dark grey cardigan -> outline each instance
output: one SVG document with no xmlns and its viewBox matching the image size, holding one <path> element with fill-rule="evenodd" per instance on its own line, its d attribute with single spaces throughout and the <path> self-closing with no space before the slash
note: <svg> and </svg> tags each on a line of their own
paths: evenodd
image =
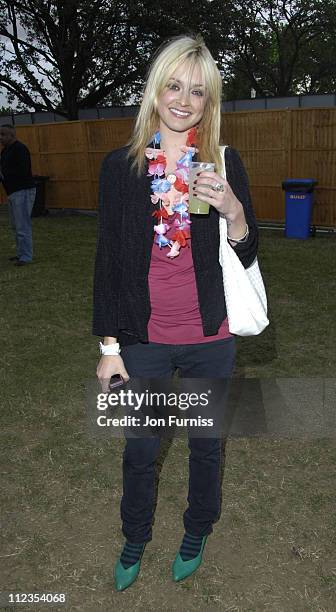
<svg viewBox="0 0 336 612">
<path fill-rule="evenodd" d="M 130 168 L 131 163 L 126 156 L 128 148 L 124 147 L 107 154 L 102 163 L 99 182 L 99 210 L 93 298 L 93 321 L 92 334 L 100 336 L 116 336 L 121 345 L 133 344 L 139 341 L 148 342 L 147 326 L 151 311 L 148 283 L 148 276 L 154 232 L 153 227 L 155 219 L 152 215 L 154 208 L 150 198 L 152 177 L 147 177 L 145 172 L 139 177 Z M 204 336 L 215 335 L 226 315 L 226 311 L 221 268 L 218 260 L 219 246 L 219 214 L 211 205 L 209 216 L 192 215 L 191 243 L 200 311 Z M 229 146 L 226 150 L 226 161 L 227 179 L 233 191 L 243 206 L 250 233 L 248 241 L 237 245 L 234 249 L 246 269 L 253 261 L 257 255 L 258 230 L 251 201 L 247 176 L 238 152 Z"/>
</svg>

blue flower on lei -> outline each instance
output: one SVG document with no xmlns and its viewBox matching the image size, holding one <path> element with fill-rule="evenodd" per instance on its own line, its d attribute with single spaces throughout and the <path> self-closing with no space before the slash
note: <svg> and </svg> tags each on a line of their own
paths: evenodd
<svg viewBox="0 0 336 612">
<path fill-rule="evenodd" d="M 180 158 L 177 163 L 177 168 L 185 167 L 187 168 L 189 167 L 193 157 L 192 152 L 188 151 L 185 155 Z"/>
<path fill-rule="evenodd" d="M 176 212 L 180 213 L 182 214 L 182 218 L 186 219 L 188 216 L 187 209 L 188 211 L 188 206 L 183 202 L 179 202 L 177 205 L 176 203 L 174 207 L 173 205 L 173 211 Z"/>
<path fill-rule="evenodd" d="M 163 235 L 158 235 L 155 241 L 157 245 L 158 244 L 161 250 L 162 246 L 163 247 L 167 246 L 171 244 L 169 240 Z"/>
<path fill-rule="evenodd" d="M 165 179 L 161 179 L 157 178 L 158 179 L 153 180 L 151 184 L 151 188 L 153 192 L 159 192 L 167 193 L 171 188 L 171 184 L 169 181 Z"/>
</svg>

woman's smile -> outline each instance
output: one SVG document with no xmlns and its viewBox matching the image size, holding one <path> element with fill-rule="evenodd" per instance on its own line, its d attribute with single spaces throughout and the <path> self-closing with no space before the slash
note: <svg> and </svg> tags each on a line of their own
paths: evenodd
<svg viewBox="0 0 336 612">
<path fill-rule="evenodd" d="M 185 118 L 190 116 L 192 112 L 188 111 L 183 111 L 174 107 L 169 109 L 174 116 L 181 118 Z"/>
</svg>

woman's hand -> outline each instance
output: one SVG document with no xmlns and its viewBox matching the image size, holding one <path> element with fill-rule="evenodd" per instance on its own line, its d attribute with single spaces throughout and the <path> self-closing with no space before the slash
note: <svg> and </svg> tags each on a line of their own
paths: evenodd
<svg viewBox="0 0 336 612">
<path fill-rule="evenodd" d="M 194 195 L 203 201 L 208 203 L 213 206 L 223 215 L 228 219 L 235 218 L 242 208 L 242 205 L 233 192 L 228 182 L 222 177 L 215 172 L 211 171 L 205 171 L 200 173 L 194 182 L 193 189 Z M 214 191 L 211 186 L 215 187 L 218 184 L 223 185 L 223 191 Z"/>
<path fill-rule="evenodd" d="M 198 178 L 194 181 L 193 190 L 194 195 L 200 199 L 208 203 L 216 208 L 218 212 L 226 218 L 228 234 L 231 238 L 240 239 L 246 231 L 247 224 L 243 206 L 233 192 L 228 182 L 215 172 L 204 172 L 199 173 Z M 223 190 L 219 191 L 213 190 L 209 185 L 217 185 L 219 184 L 223 186 Z M 230 242 L 231 246 L 236 247 L 236 243 Z"/>
<path fill-rule="evenodd" d="M 125 368 L 123 360 L 119 355 L 103 355 L 100 360 L 97 367 L 96 373 L 102 387 L 102 391 L 106 393 L 109 391 L 109 384 L 111 376 L 118 374 L 127 382 L 130 378 Z"/>
</svg>

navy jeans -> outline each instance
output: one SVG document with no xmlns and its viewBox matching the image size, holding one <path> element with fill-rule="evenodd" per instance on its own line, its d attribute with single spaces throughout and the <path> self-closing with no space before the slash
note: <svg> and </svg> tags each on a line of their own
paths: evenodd
<svg viewBox="0 0 336 612">
<path fill-rule="evenodd" d="M 236 352 L 235 336 L 227 339 L 198 344 L 176 345 L 153 343 L 139 343 L 121 348 L 121 354 L 130 377 L 145 377 L 149 378 L 170 377 L 177 367 L 181 378 L 231 378 Z M 155 498 L 155 464 L 160 448 L 160 436 L 141 438 L 133 437 L 127 438 L 123 455 L 123 493 L 121 505 L 122 532 L 129 541 L 136 543 L 150 541 L 152 537 L 152 526 Z M 219 518 L 221 485 L 220 478 L 222 438 L 202 438 L 190 437 L 188 429 L 189 463 L 189 479 L 188 506 L 183 516 L 184 528 L 190 534 L 202 536 L 212 533 L 212 524 Z"/>
</svg>

